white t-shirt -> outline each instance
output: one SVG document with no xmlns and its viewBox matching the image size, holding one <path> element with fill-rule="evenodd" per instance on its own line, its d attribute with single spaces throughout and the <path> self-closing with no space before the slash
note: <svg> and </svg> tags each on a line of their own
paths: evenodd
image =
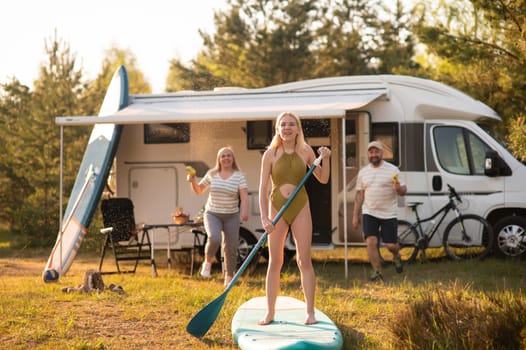
<svg viewBox="0 0 526 350">
<path fill-rule="evenodd" d="M 397 194 L 393 187 L 393 173 L 400 173 L 398 168 L 389 162 L 382 161 L 382 165 L 376 168 L 369 164 L 360 170 L 357 179 L 356 190 L 360 190 L 364 191 L 364 200 L 362 208 L 362 213 L 371 215 L 383 219 L 396 218 L 397 214 Z M 400 179 L 401 186 L 403 184 Z"/>
<path fill-rule="evenodd" d="M 231 214 L 239 212 L 239 190 L 247 187 L 245 175 L 239 171 L 235 171 L 228 179 L 222 179 L 218 172 L 212 176 L 208 172 L 199 184 L 208 185 L 210 191 L 205 208 L 207 211 L 220 214 Z"/>
</svg>

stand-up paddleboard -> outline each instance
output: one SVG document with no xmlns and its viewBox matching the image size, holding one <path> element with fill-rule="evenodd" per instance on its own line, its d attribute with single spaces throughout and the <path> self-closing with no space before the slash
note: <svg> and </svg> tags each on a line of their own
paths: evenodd
<svg viewBox="0 0 526 350">
<path fill-rule="evenodd" d="M 122 125 L 106 124 L 96 124 L 93 128 L 64 216 L 61 233 L 59 232 L 56 242 L 45 267 L 42 278 L 46 282 L 56 281 L 67 272 L 76 256 L 94 213 L 107 180 L 117 148 L 122 129 Z M 99 112 L 99 117 L 110 115 L 127 106 L 129 94 L 128 79 L 126 69 L 121 66 L 114 74 Z"/>
<path fill-rule="evenodd" d="M 304 325 L 306 307 L 305 303 L 295 298 L 284 296 L 278 296 L 276 304 L 275 321 L 265 326 L 256 325 L 258 321 L 264 317 L 266 310 L 266 297 L 257 297 L 249 300 L 239 307 L 232 320 L 232 333 L 235 341 L 241 349 L 246 350 L 302 349 L 310 350 L 325 349 L 341 349 L 343 345 L 342 335 L 335 323 L 324 313 L 316 309 L 315 314 L 318 323 L 311 325 Z"/>
</svg>

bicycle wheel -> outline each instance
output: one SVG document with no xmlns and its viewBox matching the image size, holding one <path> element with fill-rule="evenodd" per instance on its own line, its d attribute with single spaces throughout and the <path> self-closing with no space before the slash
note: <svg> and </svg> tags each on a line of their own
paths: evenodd
<svg viewBox="0 0 526 350">
<path fill-rule="evenodd" d="M 464 214 L 450 222 L 444 231 L 443 244 L 448 257 L 454 260 L 478 258 L 482 259 L 489 255 L 491 251 L 493 243 L 494 235 L 492 228 L 488 222 L 483 218 L 474 214 Z"/>
<path fill-rule="evenodd" d="M 398 220 L 398 240 L 400 247 L 399 253 L 403 262 L 409 263 L 414 261 L 418 253 L 417 244 L 418 235 L 416 229 L 409 222 L 402 220 Z M 379 254 L 381 262 L 384 264 L 388 261 L 392 261 L 392 255 L 387 248 L 384 243 L 379 240 L 378 249 Z"/>
</svg>

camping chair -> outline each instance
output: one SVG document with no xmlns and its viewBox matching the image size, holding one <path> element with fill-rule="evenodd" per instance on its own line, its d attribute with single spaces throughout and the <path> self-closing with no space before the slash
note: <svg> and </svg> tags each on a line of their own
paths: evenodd
<svg viewBox="0 0 526 350">
<path fill-rule="evenodd" d="M 149 233 L 141 228 L 137 230 L 134 215 L 134 207 L 132 201 L 127 198 L 111 198 L 109 199 L 104 199 L 101 204 L 101 209 L 104 228 L 100 231 L 105 235 L 105 239 L 101 254 L 99 269 L 103 274 L 116 273 L 135 273 L 139 260 L 151 260 L 151 243 Z M 108 249 L 113 250 L 117 270 L 109 272 L 102 272 L 102 268 L 105 255 Z M 134 261 L 133 269 L 129 270 L 121 270 L 120 261 Z"/>
</svg>

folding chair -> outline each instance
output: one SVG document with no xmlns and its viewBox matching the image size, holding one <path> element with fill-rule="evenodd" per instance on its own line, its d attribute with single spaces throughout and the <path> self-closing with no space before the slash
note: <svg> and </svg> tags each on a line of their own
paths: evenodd
<svg viewBox="0 0 526 350">
<path fill-rule="evenodd" d="M 105 239 L 101 254 L 99 269 L 103 274 L 118 273 L 135 273 L 139 260 L 151 260 L 151 241 L 148 232 L 142 229 L 137 229 L 134 214 L 134 207 L 132 201 L 128 198 L 111 198 L 109 199 L 104 199 L 101 204 L 101 209 L 104 228 L 99 231 L 105 235 Z M 109 248 L 113 251 L 116 265 L 116 271 L 102 272 L 102 267 L 106 252 Z M 134 261 L 133 268 L 128 270 L 121 269 L 120 261 Z M 131 264 L 125 264 L 127 268 Z"/>
</svg>

